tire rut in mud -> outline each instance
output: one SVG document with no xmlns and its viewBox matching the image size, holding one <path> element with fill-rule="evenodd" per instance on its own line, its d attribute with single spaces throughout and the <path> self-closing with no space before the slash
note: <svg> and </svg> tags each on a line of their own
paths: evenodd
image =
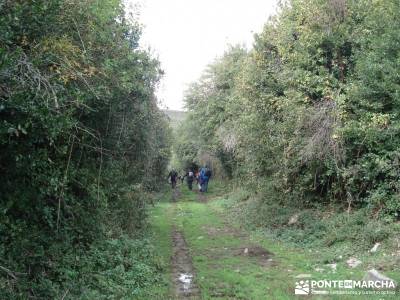
<svg viewBox="0 0 400 300">
<path fill-rule="evenodd" d="M 196 299 L 200 298 L 200 290 L 196 283 L 195 273 L 193 268 L 192 261 L 187 244 L 184 237 L 183 233 L 175 227 L 174 227 L 172 231 L 173 252 L 172 261 L 172 274 L 175 287 L 175 293 L 176 299 Z"/>
</svg>

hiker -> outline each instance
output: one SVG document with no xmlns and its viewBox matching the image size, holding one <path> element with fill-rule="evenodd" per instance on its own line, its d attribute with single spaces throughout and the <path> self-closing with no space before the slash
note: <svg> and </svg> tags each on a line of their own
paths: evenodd
<svg viewBox="0 0 400 300">
<path fill-rule="evenodd" d="M 201 188 L 200 191 L 203 192 L 207 192 L 208 187 L 208 183 L 210 178 L 212 174 L 210 169 L 206 166 L 200 170 L 200 176 L 199 174 L 200 180 L 200 184 Z"/>
<path fill-rule="evenodd" d="M 200 192 L 204 192 L 205 190 L 204 191 L 205 177 L 205 167 L 203 167 L 200 169 L 199 176 L 199 180 Z"/>
<path fill-rule="evenodd" d="M 176 186 L 176 185 L 178 174 L 173 168 L 169 173 L 167 179 L 170 179 L 172 189 L 173 187 L 173 190 Z"/>
<path fill-rule="evenodd" d="M 201 191 L 201 184 L 200 173 L 198 169 L 195 174 L 196 183 L 198 186 L 198 190 Z"/>
<path fill-rule="evenodd" d="M 195 177 L 193 171 L 189 169 L 187 173 L 185 175 L 187 182 L 189 190 L 192 190 L 192 185 Z"/>
</svg>

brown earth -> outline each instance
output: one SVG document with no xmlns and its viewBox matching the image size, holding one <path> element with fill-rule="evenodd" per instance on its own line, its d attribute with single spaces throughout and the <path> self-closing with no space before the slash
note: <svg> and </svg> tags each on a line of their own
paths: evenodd
<svg viewBox="0 0 400 300">
<path fill-rule="evenodd" d="M 181 196 L 181 193 L 179 188 L 177 187 L 175 187 L 172 192 L 172 202 L 176 202 Z"/>
<path fill-rule="evenodd" d="M 198 198 L 199 202 L 204 203 L 206 203 L 208 201 L 206 195 L 204 193 L 200 192 L 198 192 Z"/>
<path fill-rule="evenodd" d="M 196 284 L 195 271 L 192 264 L 192 261 L 186 241 L 185 241 L 183 233 L 174 227 L 172 231 L 173 252 L 172 261 L 172 276 L 175 288 L 175 293 L 176 299 L 198 299 L 200 295 L 200 290 Z"/>
</svg>

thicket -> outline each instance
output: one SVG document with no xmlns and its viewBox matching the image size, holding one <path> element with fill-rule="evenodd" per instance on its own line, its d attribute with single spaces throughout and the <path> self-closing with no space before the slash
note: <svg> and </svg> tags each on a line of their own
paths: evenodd
<svg viewBox="0 0 400 300">
<path fill-rule="evenodd" d="M 143 228 L 149 192 L 156 190 L 168 162 L 169 152 L 169 127 L 164 115 L 157 107 L 154 91 L 162 72 L 157 61 L 139 47 L 140 26 L 132 16 L 126 16 L 121 0 L 42 0 L 30 1 L 0 0 L 0 285 L 0 298 L 67 299 L 98 299 L 133 295 L 152 282 L 157 266 L 152 259 L 151 245 L 140 234 Z"/>
<path fill-rule="evenodd" d="M 398 70 L 400 66 L 400 2 L 395 0 L 291 0 L 282 4 L 277 15 L 269 20 L 261 33 L 256 35 L 252 49 L 248 50 L 240 46 L 234 46 L 206 69 L 202 77 L 188 89 L 185 99 L 190 114 L 184 128 L 190 132 L 179 136 L 178 157 L 200 161 L 199 153 L 206 152 L 222 164 L 223 172 L 254 191 L 251 196 L 259 199 L 257 212 L 262 220 L 262 212 L 273 205 L 309 208 L 319 208 L 333 205 L 349 212 L 362 208 L 368 211 L 367 216 L 390 222 L 400 219 L 400 151 L 400 79 Z"/>
</svg>

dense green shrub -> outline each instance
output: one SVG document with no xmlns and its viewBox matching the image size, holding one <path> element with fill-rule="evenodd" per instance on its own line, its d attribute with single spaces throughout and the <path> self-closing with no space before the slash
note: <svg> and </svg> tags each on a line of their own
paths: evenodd
<svg viewBox="0 0 400 300">
<path fill-rule="evenodd" d="M 358 1 L 346 0 L 291 0 L 284 3 L 276 16 L 267 22 L 262 32 L 255 36 L 254 47 L 248 52 L 239 47 L 233 47 L 207 68 L 203 77 L 187 91 L 186 101 L 190 114 L 185 128 L 197 128 L 196 134 L 183 136 L 178 149 L 184 149 L 195 142 L 197 150 L 187 157 L 200 160 L 198 153 L 205 151 L 219 159 L 224 170 L 256 193 L 258 199 L 275 197 L 274 203 L 296 207 L 311 208 L 334 203 L 346 210 L 367 208 L 373 218 L 379 217 L 392 221 L 399 218 L 399 133 L 399 79 L 398 75 L 400 50 L 399 35 L 399 2 L 394 0 L 383 1 L 367 0 Z"/>
<path fill-rule="evenodd" d="M 96 264 L 91 274 L 99 280 L 99 284 L 88 287 L 94 293 L 106 295 L 127 293 L 129 280 L 129 293 L 146 284 L 144 278 L 151 268 L 146 261 L 136 264 L 130 261 L 122 283 L 116 279 L 127 253 L 115 258 L 115 262 L 99 262 L 108 252 L 123 251 L 111 243 L 136 243 L 119 235 L 125 232 L 133 238 L 143 226 L 148 192 L 157 189 L 168 161 L 169 153 L 169 131 L 166 118 L 157 107 L 154 91 L 161 74 L 159 63 L 139 47 L 140 27 L 135 20 L 126 16 L 120 0 L 67 0 L 9 1 L 0 1 L 0 119 L 0 263 L 0 298 L 60 298 L 65 294 L 72 298 L 71 293 L 83 288 L 94 279 L 82 278 L 81 269 L 90 264 Z M 107 284 L 106 273 L 112 272 Z"/>
</svg>

